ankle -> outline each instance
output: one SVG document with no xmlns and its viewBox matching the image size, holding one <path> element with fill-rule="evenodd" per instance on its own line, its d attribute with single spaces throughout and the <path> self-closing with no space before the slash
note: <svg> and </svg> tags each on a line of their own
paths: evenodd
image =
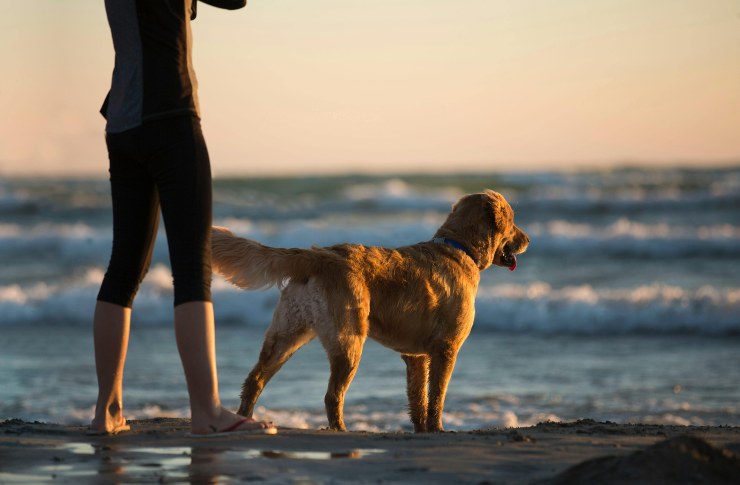
<svg viewBox="0 0 740 485">
<path fill-rule="evenodd" d="M 118 401 L 111 403 L 107 406 L 107 412 L 108 416 L 113 417 L 121 416 L 123 407 L 122 402 Z"/>
<path fill-rule="evenodd" d="M 100 401 L 96 404 L 95 415 L 95 420 L 114 421 L 121 418 L 123 411 L 123 406 L 121 400 L 116 400 L 112 402 L 104 401 Z"/>
</svg>

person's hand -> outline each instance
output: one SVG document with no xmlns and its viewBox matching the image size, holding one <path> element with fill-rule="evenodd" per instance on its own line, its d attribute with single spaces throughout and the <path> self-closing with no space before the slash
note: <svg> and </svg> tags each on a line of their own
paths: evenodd
<svg viewBox="0 0 740 485">
<path fill-rule="evenodd" d="M 245 7 L 247 3 L 247 0 L 198 0 L 215 7 L 224 9 L 233 10 L 239 9 Z"/>
<path fill-rule="evenodd" d="M 215 7 L 230 10 L 234 10 L 242 8 L 246 6 L 248 0 L 200 0 L 200 1 Z M 198 0 L 193 0 L 191 7 L 191 14 L 190 19 L 194 21 L 197 16 L 197 4 Z"/>
</svg>

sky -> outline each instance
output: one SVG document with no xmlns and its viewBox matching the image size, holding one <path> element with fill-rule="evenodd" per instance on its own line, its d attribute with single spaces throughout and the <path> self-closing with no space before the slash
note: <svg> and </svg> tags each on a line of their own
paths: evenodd
<svg viewBox="0 0 740 485">
<path fill-rule="evenodd" d="M 245 10 L 222 11 L 201 3 L 193 28 L 195 69 L 197 73 L 204 130 L 215 176 L 297 175 L 351 173 L 561 170 L 619 165 L 740 165 L 740 0 L 444 0 L 312 0 L 250 0 Z M 102 0 L 25 0 L 4 3 L 0 23 L 0 59 L 3 65 L 0 96 L 0 176 L 31 175 L 108 176 L 103 120 L 98 111 L 110 84 L 113 50 Z"/>
</svg>

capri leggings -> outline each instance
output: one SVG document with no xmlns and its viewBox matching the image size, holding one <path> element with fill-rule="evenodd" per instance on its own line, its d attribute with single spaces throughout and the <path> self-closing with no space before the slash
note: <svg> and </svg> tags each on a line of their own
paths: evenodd
<svg viewBox="0 0 740 485">
<path fill-rule="evenodd" d="M 107 133 L 106 138 L 110 164 L 110 178 L 113 212 L 113 242 L 111 258 L 97 298 L 99 300 L 130 308 L 139 287 L 150 265 L 158 227 L 160 206 L 165 227 L 174 287 L 174 305 L 195 301 L 211 301 L 211 266 L 210 229 L 212 221 L 212 197 L 210 161 L 198 118 L 193 116 L 182 116 L 153 121 L 120 133 Z"/>
</svg>

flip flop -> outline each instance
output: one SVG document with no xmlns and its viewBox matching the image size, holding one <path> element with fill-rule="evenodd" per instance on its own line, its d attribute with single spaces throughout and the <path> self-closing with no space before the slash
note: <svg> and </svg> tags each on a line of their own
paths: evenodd
<svg viewBox="0 0 740 485">
<path fill-rule="evenodd" d="M 122 432 L 129 431 L 131 428 L 128 424 L 125 417 L 124 417 L 121 425 L 120 425 L 109 431 L 104 430 L 100 430 L 92 428 L 88 428 L 86 431 L 86 436 L 111 436 L 116 435 Z"/>
<path fill-rule="evenodd" d="M 228 436 L 236 434 L 254 434 L 273 435 L 277 434 L 277 427 L 271 426 L 266 428 L 238 429 L 246 423 L 258 422 L 250 418 L 243 418 L 243 419 L 218 432 L 202 434 L 188 433 L 186 435 L 187 437 L 200 438 L 219 437 Z"/>
</svg>

